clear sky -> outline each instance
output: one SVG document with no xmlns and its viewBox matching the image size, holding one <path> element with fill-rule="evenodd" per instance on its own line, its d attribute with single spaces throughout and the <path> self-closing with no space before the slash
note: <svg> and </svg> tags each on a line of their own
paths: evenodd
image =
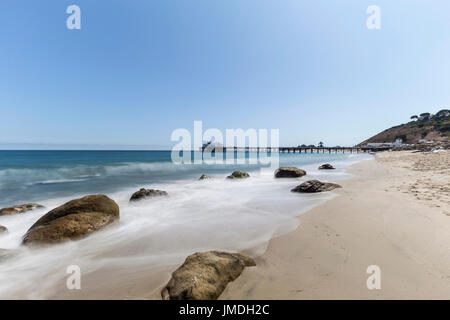
<svg viewBox="0 0 450 320">
<path fill-rule="evenodd" d="M 327 145 L 350 145 L 355 144 L 391 126 L 409 121 L 411 115 L 450 107 L 450 1 L 446 0 L 281 0 L 45 0 L 1 0 L 0 5 L 0 146 L 9 147 L 43 145 L 47 148 L 91 145 L 100 148 L 117 148 L 139 146 L 168 149 L 175 144 L 169 140 L 175 128 L 193 129 L 193 120 L 202 120 L 205 128 L 280 129 L 280 145 L 316 144 L 321 140 Z M 71 3 L 81 7 L 81 30 L 68 30 L 66 9 Z M 381 9 L 381 30 L 369 30 L 366 26 L 368 5 L 378 5 Z"/>
</svg>

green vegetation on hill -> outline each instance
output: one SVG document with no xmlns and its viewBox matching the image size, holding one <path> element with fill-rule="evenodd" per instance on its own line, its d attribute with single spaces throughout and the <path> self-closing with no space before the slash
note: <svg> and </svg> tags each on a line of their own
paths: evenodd
<svg viewBox="0 0 450 320">
<path fill-rule="evenodd" d="M 446 136 L 450 136 L 450 109 L 444 109 L 433 115 L 428 114 L 430 113 L 422 114 L 420 115 L 425 117 L 422 119 L 420 118 L 415 121 L 409 123 L 412 127 L 425 128 L 428 130 L 440 132 Z M 425 130 L 424 133 L 428 133 Z"/>
<path fill-rule="evenodd" d="M 433 115 L 429 113 L 422 113 L 418 116 L 414 115 L 410 117 L 411 121 L 405 124 L 395 126 L 380 133 L 359 144 L 360 145 L 364 145 L 368 143 L 373 143 L 394 142 L 397 138 L 401 138 L 404 143 L 410 144 L 417 143 L 417 141 L 422 139 L 440 141 L 450 141 L 450 109 L 443 109 Z"/>
</svg>

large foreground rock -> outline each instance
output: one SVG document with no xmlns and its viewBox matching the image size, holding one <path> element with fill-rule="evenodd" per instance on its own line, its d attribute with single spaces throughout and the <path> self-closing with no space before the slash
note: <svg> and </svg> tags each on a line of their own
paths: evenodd
<svg viewBox="0 0 450 320">
<path fill-rule="evenodd" d="M 119 206 L 112 200 L 104 195 L 90 195 L 79 199 L 73 200 L 59 207 L 52 210 L 39 219 L 27 232 L 23 239 L 23 244 L 42 244 L 55 243 L 78 239 L 103 228 L 119 218 Z"/>
<path fill-rule="evenodd" d="M 330 170 L 335 169 L 331 164 L 325 163 L 327 164 L 324 164 L 318 167 L 320 168 L 317 169 L 324 170 Z"/>
<path fill-rule="evenodd" d="M 341 186 L 337 184 L 333 183 L 330 183 L 322 182 L 318 180 L 310 180 L 303 183 L 291 190 L 292 192 L 309 193 L 314 193 L 328 191 L 332 190 L 336 188 L 341 188 Z"/>
<path fill-rule="evenodd" d="M 235 280 L 241 274 L 245 267 L 256 265 L 253 259 L 241 254 L 213 251 L 210 252 L 196 253 L 188 257 L 183 264 L 172 275 L 171 279 L 161 293 L 163 300 L 210 300 L 217 299 L 223 291 L 228 283 Z"/>
<path fill-rule="evenodd" d="M 1 225 L 0 226 L 0 235 L 4 233 L 8 232 L 8 229 L 5 227 Z"/>
<path fill-rule="evenodd" d="M 229 179 L 238 179 L 249 178 L 249 174 L 247 172 L 235 171 L 230 175 L 226 177 Z"/>
<path fill-rule="evenodd" d="M 141 188 L 140 190 L 136 192 L 131 196 L 130 201 L 137 201 L 152 197 L 161 196 L 166 196 L 169 194 L 165 191 L 153 189 L 149 189 Z"/>
<path fill-rule="evenodd" d="M 34 203 L 26 203 L 28 204 L 24 204 L 11 207 L 7 208 L 0 209 L 0 216 L 9 215 L 19 214 L 23 213 L 40 208 L 44 208 L 42 205 Z"/>
<path fill-rule="evenodd" d="M 277 178 L 292 178 L 301 177 L 305 175 L 306 175 L 306 171 L 303 170 L 295 167 L 281 167 L 275 171 L 274 176 Z"/>
</svg>

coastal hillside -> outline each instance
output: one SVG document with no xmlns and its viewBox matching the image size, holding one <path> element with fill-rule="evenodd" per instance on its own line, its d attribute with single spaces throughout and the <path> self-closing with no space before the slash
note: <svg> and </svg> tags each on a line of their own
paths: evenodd
<svg viewBox="0 0 450 320">
<path fill-rule="evenodd" d="M 368 143 L 378 143 L 393 142 L 399 138 L 403 140 L 403 143 L 410 144 L 414 144 L 421 140 L 446 141 L 450 141 L 450 110 L 444 109 L 433 115 L 429 113 L 423 113 L 419 115 L 414 115 L 410 117 L 411 121 L 405 124 L 398 125 L 385 130 L 370 138 L 357 145 L 362 146 Z"/>
</svg>

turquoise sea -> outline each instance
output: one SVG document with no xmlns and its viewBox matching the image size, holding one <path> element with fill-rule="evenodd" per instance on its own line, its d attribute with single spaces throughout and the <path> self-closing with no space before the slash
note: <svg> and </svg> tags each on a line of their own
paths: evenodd
<svg viewBox="0 0 450 320">
<path fill-rule="evenodd" d="M 109 193 L 132 187 L 138 188 L 144 185 L 187 179 L 194 179 L 202 174 L 225 174 L 236 169 L 250 171 L 257 170 L 265 166 L 260 164 L 228 165 L 176 165 L 171 162 L 171 151 L 0 151 L 0 207 L 10 206 L 24 202 L 40 201 L 53 198 L 95 193 Z M 324 162 L 343 162 L 355 160 L 356 155 L 337 153 L 327 154 L 293 154 L 281 153 L 280 158 L 280 165 L 293 165 L 301 167 L 307 165 Z M 245 157 L 257 157 L 257 154 L 246 153 Z"/>
</svg>

